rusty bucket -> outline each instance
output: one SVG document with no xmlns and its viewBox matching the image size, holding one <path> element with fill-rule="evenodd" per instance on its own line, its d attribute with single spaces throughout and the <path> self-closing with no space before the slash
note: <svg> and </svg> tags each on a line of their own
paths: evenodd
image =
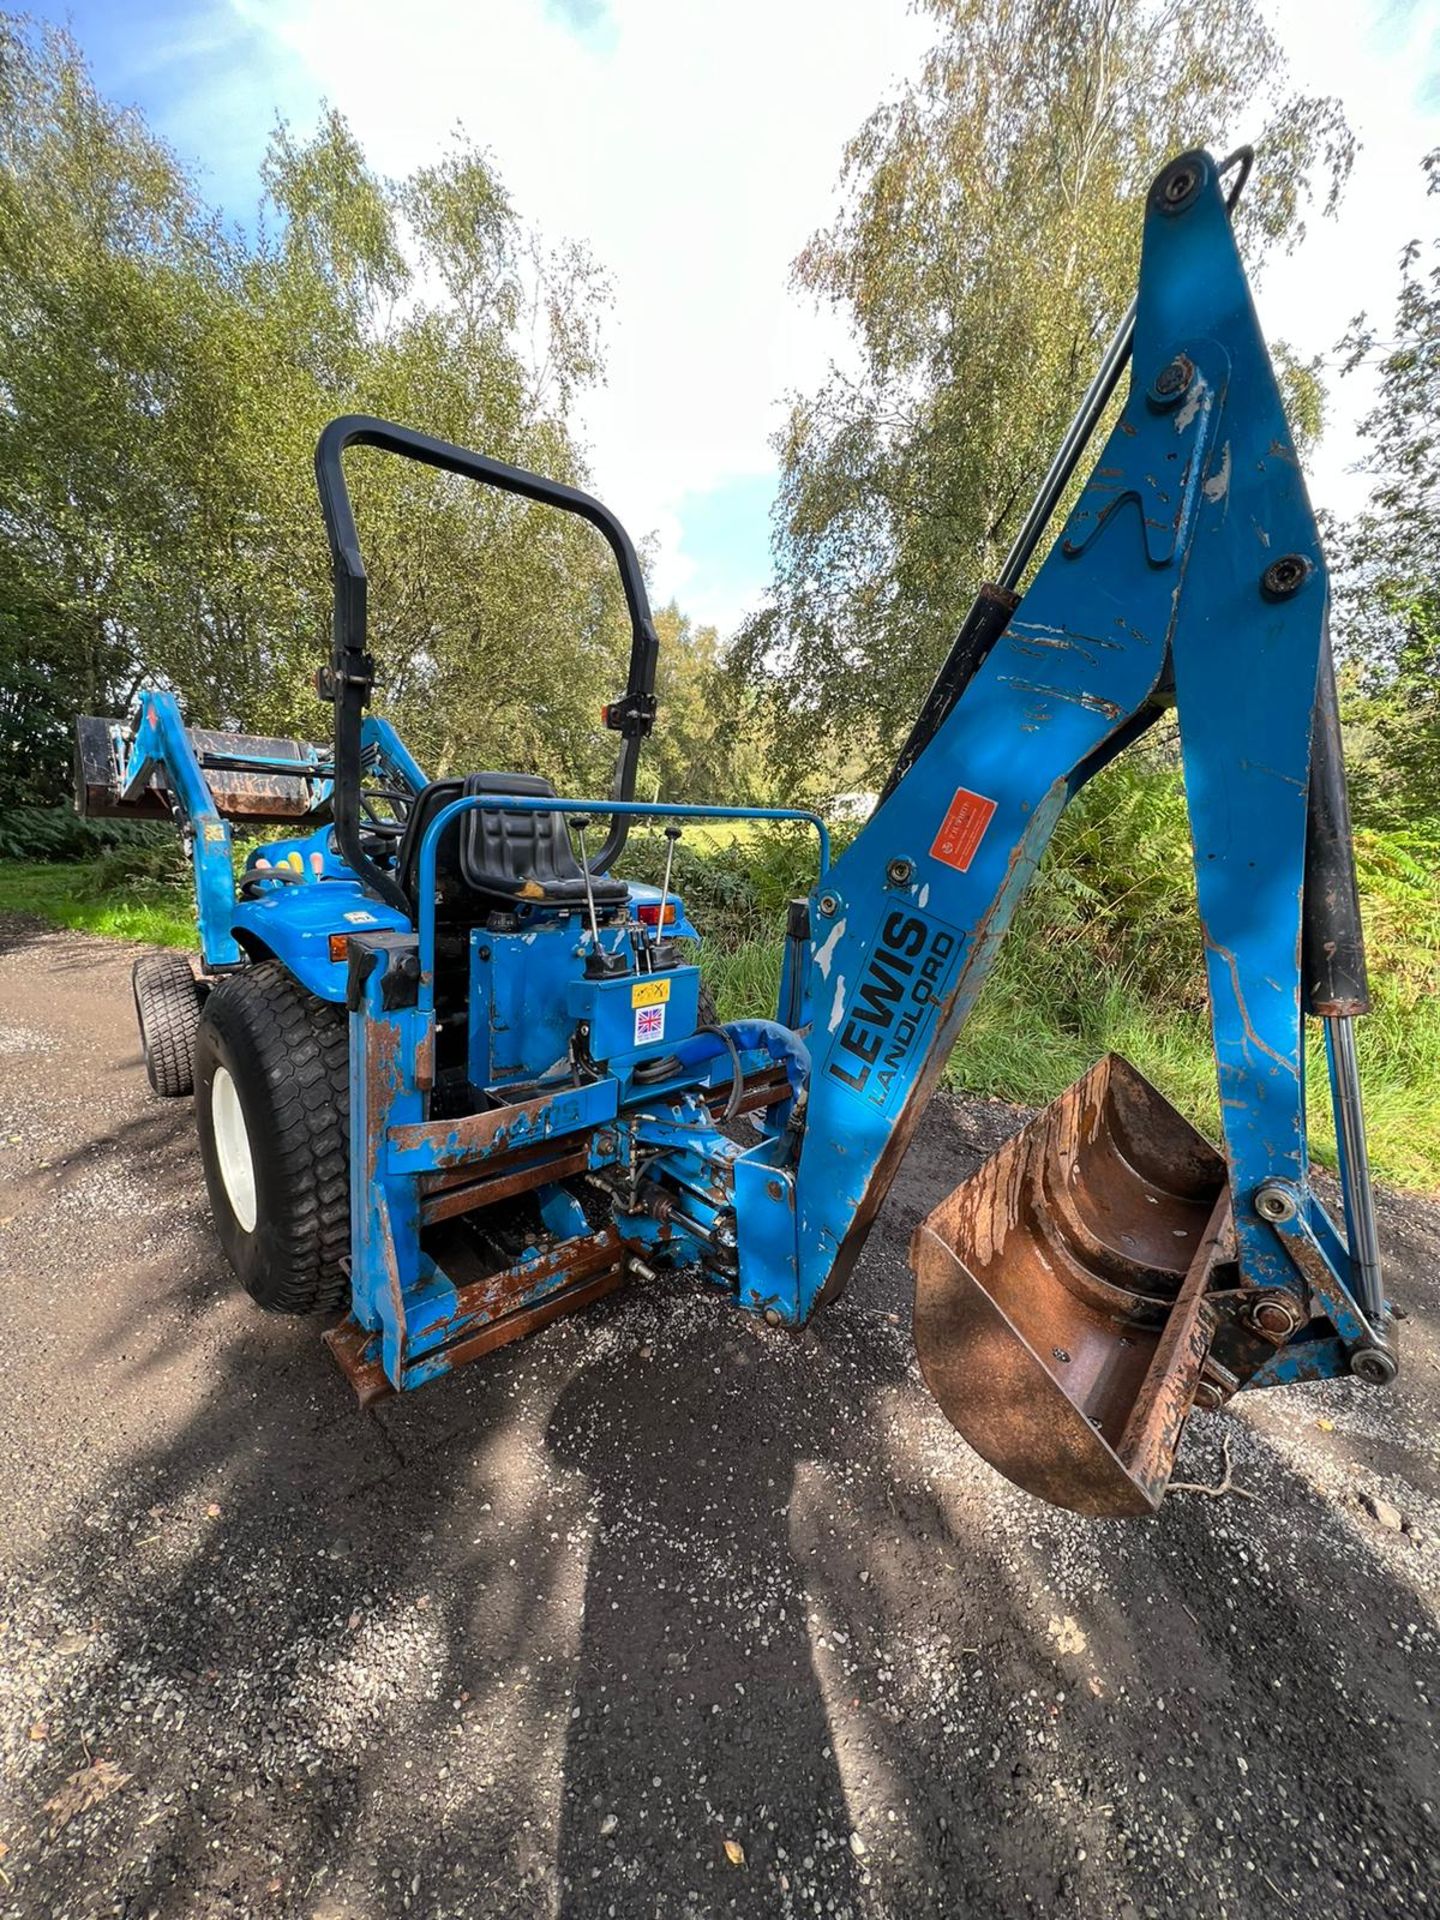
<svg viewBox="0 0 1440 1920">
<path fill-rule="evenodd" d="M 1208 1352 L 1214 1324 L 1205 1300 L 1216 1268 L 1234 1260 L 1225 1165 L 1220 1156 L 1128 1062 L 1113 1053 L 1102 1060 L 956 1188 L 916 1229 L 910 1254 L 916 1277 L 915 1338 L 922 1371 L 942 1410 L 970 1445 L 1011 1481 L 1052 1504 L 1097 1517 L 1143 1514 L 1158 1508 Z"/>
</svg>

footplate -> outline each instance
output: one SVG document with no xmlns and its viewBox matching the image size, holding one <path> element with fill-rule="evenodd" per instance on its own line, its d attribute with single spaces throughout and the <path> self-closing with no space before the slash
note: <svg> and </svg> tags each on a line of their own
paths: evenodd
<svg viewBox="0 0 1440 1920">
<path fill-rule="evenodd" d="M 1108 1055 L 961 1184 L 916 1229 L 910 1253 L 916 1276 L 915 1338 L 922 1371 L 943 1412 L 971 1446 L 1015 1484 L 1052 1504 L 1092 1516 L 1136 1515 L 1156 1511 L 1165 1489 L 1215 1329 L 1207 1297 L 1216 1267 L 1233 1259 L 1225 1165 L 1208 1143 L 1121 1056 Z"/>
</svg>

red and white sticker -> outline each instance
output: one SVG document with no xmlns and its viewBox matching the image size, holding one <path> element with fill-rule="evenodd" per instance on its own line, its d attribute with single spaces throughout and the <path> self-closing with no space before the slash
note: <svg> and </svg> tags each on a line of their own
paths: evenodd
<svg viewBox="0 0 1440 1920">
<path fill-rule="evenodd" d="M 963 873 L 968 871 L 997 807 L 995 800 L 962 788 L 956 791 L 931 849 L 931 857 Z"/>
</svg>

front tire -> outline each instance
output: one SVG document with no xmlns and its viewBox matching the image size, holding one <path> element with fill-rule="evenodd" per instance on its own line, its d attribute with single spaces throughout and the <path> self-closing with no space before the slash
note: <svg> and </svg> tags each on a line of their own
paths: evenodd
<svg viewBox="0 0 1440 1920">
<path fill-rule="evenodd" d="M 185 956 L 175 953 L 149 953 L 138 957 L 132 970 L 132 987 L 146 1073 L 152 1090 L 163 1097 L 183 1097 L 193 1092 L 195 1044 L 205 995 Z"/>
<path fill-rule="evenodd" d="M 264 962 L 222 980 L 206 1001 L 195 1045 L 195 1093 L 202 1162 L 217 1230 L 227 1256 L 245 1290 L 266 1310 L 296 1314 L 339 1309 L 348 1299 L 349 1206 L 348 1043 L 346 1011 L 308 994 L 278 962 Z"/>
</svg>

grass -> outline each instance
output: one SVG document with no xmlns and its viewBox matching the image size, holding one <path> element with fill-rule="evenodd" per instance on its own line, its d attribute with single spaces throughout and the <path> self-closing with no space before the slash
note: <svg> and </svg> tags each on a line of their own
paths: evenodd
<svg viewBox="0 0 1440 1920">
<path fill-rule="evenodd" d="M 1110 770 L 1069 810 L 949 1063 L 945 1075 L 951 1088 L 1029 1106 L 1046 1104 L 1109 1050 L 1123 1053 L 1210 1139 L 1219 1137 L 1219 1111 L 1184 802 L 1173 771 L 1142 767 Z M 1376 1175 L 1399 1189 L 1440 1191 L 1440 893 L 1434 844 L 1411 836 L 1360 832 L 1356 844 L 1374 1007 L 1356 1026 L 1372 1161 Z M 737 850 L 727 849 L 708 869 L 685 876 L 686 899 L 696 920 L 720 937 L 707 940 L 703 960 L 722 1017 L 772 1012 L 779 978 L 778 901 L 806 883 L 777 871 L 749 889 L 740 912 L 727 891 L 703 883 L 733 878 Z M 1307 1066 L 1312 1152 L 1322 1164 L 1336 1164 L 1322 1033 L 1310 1022 Z"/>
<path fill-rule="evenodd" d="M 1044 1105 L 1109 1050 L 1124 1054 L 1207 1138 L 1219 1139 L 1220 1117 L 1208 1015 L 1182 1006 L 1158 1009 L 1122 983 L 1112 983 L 1081 1007 L 1048 1005 L 1000 972 L 985 988 L 947 1068 L 947 1083 L 957 1089 L 1027 1105 Z M 1427 1193 L 1440 1191 L 1440 1001 L 1408 1009 L 1388 999 L 1382 984 L 1373 1010 L 1356 1025 L 1372 1169 L 1378 1178 L 1397 1188 Z M 1324 1166 L 1337 1165 L 1323 1038 L 1317 1023 L 1308 1023 L 1307 1080 L 1311 1155 Z"/>
<path fill-rule="evenodd" d="M 60 926 L 98 935 L 195 951 L 198 947 L 192 898 L 188 891 L 136 881 L 120 889 L 103 881 L 95 864 L 51 864 L 0 862 L 0 910 L 26 912 Z"/>
<path fill-rule="evenodd" d="M 701 941 L 700 964 L 722 1020 L 761 1016 L 773 1017 L 778 1001 L 784 940 L 778 935 L 772 938 L 752 938 L 731 946 L 709 938 Z"/>
<path fill-rule="evenodd" d="M 1182 805 L 1172 780 L 1143 773 L 1125 780 L 1098 780 L 1066 818 L 1053 860 L 1046 860 L 946 1070 L 951 1088 L 1031 1106 L 1046 1104 L 1110 1049 L 1125 1054 L 1208 1138 L 1218 1138 L 1219 1114 Z M 1396 835 L 1358 834 L 1357 847 L 1375 1010 L 1356 1024 L 1372 1161 L 1377 1176 L 1402 1190 L 1440 1191 L 1440 894 L 1432 847 Z M 772 1014 L 778 998 L 784 899 L 808 891 L 814 872 L 813 838 L 795 830 L 766 834 L 725 823 L 709 846 L 687 834 L 674 875 L 695 922 L 707 930 L 700 957 L 722 1018 Z M 0 863 L 0 908 L 23 910 L 76 930 L 194 950 L 196 943 L 190 894 L 145 865 L 156 856 L 127 854 L 84 865 Z M 1322 1043 L 1313 1022 L 1308 1065 L 1313 1153 L 1333 1166 L 1335 1150 Z M 641 834 L 626 866 L 658 881 L 664 842 Z"/>
<path fill-rule="evenodd" d="M 983 991 L 946 1068 L 945 1082 L 952 1090 L 1028 1106 L 1045 1105 L 1110 1050 L 1123 1054 L 1208 1138 L 1219 1139 L 1220 1116 L 1208 1017 L 1204 1010 L 1182 1006 L 1158 1008 L 1127 983 L 1114 981 L 1084 999 L 1055 997 L 1057 968 L 1022 961 L 1011 947 Z M 1397 1188 L 1426 1193 L 1440 1191 L 1440 1002 L 1433 995 L 1413 1006 L 1397 1005 L 1381 983 L 1374 1010 L 1356 1024 L 1372 1167 L 1376 1177 Z M 723 948 L 707 942 L 701 958 L 722 1018 L 773 1012 L 778 992 L 782 946 L 778 938 Z M 1324 1166 L 1336 1166 L 1323 1038 L 1312 1022 L 1307 1060 L 1312 1155 Z"/>
</svg>

